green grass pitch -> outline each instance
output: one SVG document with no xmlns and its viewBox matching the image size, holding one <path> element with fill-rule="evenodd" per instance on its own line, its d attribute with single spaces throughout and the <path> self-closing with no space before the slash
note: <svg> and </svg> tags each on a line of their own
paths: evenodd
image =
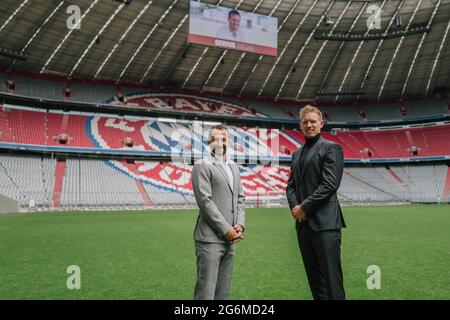
<svg viewBox="0 0 450 320">
<path fill-rule="evenodd" d="M 192 236 L 197 214 L 196 210 L 175 211 L 45 213 L 0 215 L 0 299 L 192 299 L 196 269 Z M 345 286 L 348 299 L 450 299 L 450 206 L 428 205 L 405 206 L 346 207 L 343 212 L 349 228 L 343 230 L 342 253 Z M 294 224 L 287 209 L 247 209 L 246 237 L 238 246 L 234 268 L 231 299 L 311 299 L 296 239 Z M 381 290 L 368 290 L 366 282 L 369 275 L 366 268 L 375 264 L 381 268 Z M 71 264 L 81 268 L 81 290 L 69 290 L 65 284 L 70 275 L 65 272 Z"/>
</svg>

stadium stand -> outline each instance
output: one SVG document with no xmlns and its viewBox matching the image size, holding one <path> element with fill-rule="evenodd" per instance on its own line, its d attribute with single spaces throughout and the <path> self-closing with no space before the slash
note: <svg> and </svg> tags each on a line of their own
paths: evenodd
<svg viewBox="0 0 450 320">
<path fill-rule="evenodd" d="M 0 155 L 0 193 L 16 200 L 20 202 L 22 206 L 33 209 L 39 209 L 51 207 L 52 192 L 55 179 L 54 176 L 54 171 L 56 163 L 56 159 L 44 158 L 36 158 L 17 156 L 6 156 Z"/>
<path fill-rule="evenodd" d="M 297 104 L 280 102 L 263 101 L 247 98 L 241 98 L 205 96 L 198 94 L 173 94 L 161 93 L 158 89 L 141 86 L 124 84 L 119 87 L 112 84 L 106 84 L 99 81 L 70 81 L 31 74 L 29 75 L 15 74 L 7 76 L 4 72 L 0 72 L 0 92 L 26 97 L 96 104 L 111 103 L 125 107 L 133 107 L 171 109 L 179 112 L 188 111 L 208 113 L 212 112 L 223 115 L 241 113 L 250 116 L 258 116 L 294 120 L 298 118 L 299 108 Z M 449 114 L 448 99 L 441 97 L 424 99 L 406 100 L 402 102 L 382 102 L 361 104 L 357 105 L 324 103 L 318 105 L 325 114 L 328 121 L 335 122 L 360 122 L 390 120 L 399 120 Z M 8 91 L 5 84 L 6 78 L 16 80 L 16 89 L 14 93 Z M 124 95 L 126 103 L 119 103 L 115 97 L 119 91 Z M 71 88 L 71 96 L 68 98 L 64 96 L 64 90 L 67 86 Z M 200 106 L 207 106 L 206 100 L 217 102 L 205 108 Z M 366 119 L 361 118 L 359 111 L 366 113 Z M 401 108 L 405 108 L 405 115 L 401 113 Z"/>
<path fill-rule="evenodd" d="M 45 152 L 73 151 L 86 153 L 110 151 L 131 155 L 144 153 L 149 160 L 97 160 L 84 158 L 48 157 L 24 156 L 0 156 L 0 193 L 18 201 L 24 210 L 124 209 L 196 207 L 190 179 L 192 165 L 187 163 L 153 160 L 154 155 L 168 155 L 174 151 L 200 154 L 206 150 L 206 131 L 194 134 L 192 122 L 169 119 L 162 121 L 156 118 L 44 109 L 6 104 L 0 106 L 0 145 L 4 148 L 32 148 Z M 450 201 L 450 169 L 445 163 L 394 164 L 390 162 L 423 160 L 450 157 L 450 124 L 444 121 L 427 124 L 402 125 L 394 127 L 370 127 L 363 129 L 335 129 L 323 132 L 323 137 L 343 146 L 346 163 L 363 163 L 378 159 L 378 164 L 367 166 L 346 166 L 339 194 L 340 201 L 347 204 L 370 204 Z M 258 117 L 295 122 L 298 117 L 298 106 L 290 103 L 264 101 L 256 99 L 221 97 L 194 94 L 162 93 L 158 90 L 125 85 L 117 86 L 98 82 L 62 81 L 36 76 L 10 75 L 0 72 L 0 92 L 19 96 L 88 103 L 110 103 L 125 107 L 170 110 L 177 113 L 212 113 L 226 117 Z M 277 163 L 271 165 L 251 164 L 241 166 L 241 174 L 248 206 L 287 205 L 284 192 L 289 174 L 289 167 L 285 165 L 292 155 L 304 142 L 303 134 L 297 129 L 272 129 L 229 126 L 232 154 L 237 156 L 252 155 L 278 157 L 284 161 L 284 166 Z M 410 119 L 447 114 L 449 109 L 446 98 L 429 98 L 412 101 L 347 105 L 327 103 L 320 106 L 328 121 L 350 123 Z M 13 79 L 16 84 L 15 92 L 7 89 L 6 79 Z M 119 91 L 124 96 L 124 102 L 119 102 L 116 96 Z M 70 88 L 70 97 L 64 97 L 64 88 Z M 380 164 L 388 161 L 391 165 Z"/>
<path fill-rule="evenodd" d="M 139 150 L 169 152 L 175 149 L 201 152 L 206 143 L 206 137 L 201 138 L 192 133 L 192 126 L 188 123 L 163 122 L 150 118 L 137 119 L 111 116 L 97 116 L 89 114 L 66 113 L 55 111 L 44 112 L 39 110 L 4 107 L 0 109 L 0 142 L 8 143 L 89 148 Z M 342 145 L 345 157 L 349 159 L 364 159 L 407 158 L 419 156 L 425 157 L 450 155 L 450 124 L 418 127 L 405 127 L 400 129 L 359 130 L 324 132 L 323 136 Z M 280 155 L 288 157 L 304 142 L 301 132 L 294 130 L 281 131 L 273 129 L 255 129 L 231 127 L 231 141 L 235 143 L 234 150 L 238 155 L 247 150 L 251 154 Z M 130 148 L 123 143 L 128 137 L 134 142 Z M 278 146 L 269 142 L 274 140 L 278 139 Z"/>
<path fill-rule="evenodd" d="M 63 184 L 61 198 L 61 207 L 66 208 L 99 208 L 115 206 L 123 208 L 134 207 L 145 207 L 133 178 L 117 170 L 107 161 L 79 159 L 68 159 L 66 173 Z"/>
<path fill-rule="evenodd" d="M 444 188 L 446 179 L 447 169 L 447 165 L 434 165 L 430 166 L 416 166 L 392 167 L 392 170 L 405 182 L 404 186 L 406 195 L 420 202 L 437 202 L 445 197 Z"/>
<path fill-rule="evenodd" d="M 75 159 L 68 159 L 64 162 L 45 157 L 15 156 L 0 156 L 0 193 L 19 201 L 25 210 L 57 209 L 65 210 L 82 209 L 130 209 L 191 207 L 195 206 L 190 177 L 193 165 L 171 162 L 147 161 L 130 161 Z M 443 164 L 429 165 L 414 164 L 407 166 L 399 165 L 395 166 L 351 167 L 345 168 L 342 183 L 338 193 L 340 201 L 347 204 L 429 202 L 450 201 L 448 190 L 448 166 Z M 289 167 L 280 165 L 250 165 L 241 167 L 241 177 L 246 196 L 246 201 L 249 206 L 285 205 L 285 188 L 289 175 Z M 61 188 L 60 205 L 53 200 L 58 198 L 53 194 L 59 190 L 54 187 L 58 178 L 58 165 L 65 165 L 64 175 L 61 179 Z M 136 182 L 142 183 L 142 190 Z"/>
</svg>

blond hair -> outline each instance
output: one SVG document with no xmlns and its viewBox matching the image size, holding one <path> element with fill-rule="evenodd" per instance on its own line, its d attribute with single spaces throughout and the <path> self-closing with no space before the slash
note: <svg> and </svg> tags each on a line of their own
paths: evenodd
<svg viewBox="0 0 450 320">
<path fill-rule="evenodd" d="M 299 116 L 301 120 L 302 116 L 308 113 L 316 113 L 320 118 L 322 121 L 322 114 L 320 110 L 316 107 L 311 105 L 307 105 L 302 108 L 301 109 L 299 115 Z"/>
</svg>

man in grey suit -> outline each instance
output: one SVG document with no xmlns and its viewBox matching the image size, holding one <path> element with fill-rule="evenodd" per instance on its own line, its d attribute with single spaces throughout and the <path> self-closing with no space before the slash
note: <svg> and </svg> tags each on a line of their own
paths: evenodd
<svg viewBox="0 0 450 320">
<path fill-rule="evenodd" d="M 292 216 L 296 221 L 297 238 L 310 288 L 314 299 L 345 299 L 340 253 L 341 239 L 341 228 L 346 227 L 337 196 L 337 191 L 340 185 L 344 167 L 343 154 L 342 148 L 336 143 L 323 139 L 320 134 L 323 125 L 322 114 L 318 108 L 311 106 L 306 106 L 300 110 L 300 127 L 305 137 L 305 144 L 292 155 L 291 171 L 287 186 L 286 193 Z"/>
<path fill-rule="evenodd" d="M 199 208 L 199 214 L 194 232 L 195 248 L 197 260 L 197 280 L 195 288 L 194 299 L 199 300 L 220 300 L 228 298 L 230 290 L 234 257 L 236 249 L 236 243 L 243 238 L 245 220 L 244 203 L 245 199 L 242 185 L 240 179 L 240 173 L 238 165 L 228 158 L 227 154 L 228 140 L 228 131 L 222 124 L 211 127 L 208 144 L 209 154 L 206 158 L 198 160 L 195 164 L 192 173 L 192 181 L 194 194 Z"/>
</svg>

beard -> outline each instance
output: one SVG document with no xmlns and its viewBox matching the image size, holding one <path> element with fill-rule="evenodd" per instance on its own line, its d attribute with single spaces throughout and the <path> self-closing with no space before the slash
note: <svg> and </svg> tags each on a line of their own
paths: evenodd
<svg viewBox="0 0 450 320">
<path fill-rule="evenodd" d="M 212 152 L 212 154 L 214 157 L 219 156 L 219 157 L 222 156 L 222 157 L 226 155 L 227 147 L 228 146 L 224 145 L 222 146 L 223 150 L 222 148 L 223 151 L 218 154 L 216 152 L 216 148 L 213 148 L 211 154 Z"/>
</svg>

